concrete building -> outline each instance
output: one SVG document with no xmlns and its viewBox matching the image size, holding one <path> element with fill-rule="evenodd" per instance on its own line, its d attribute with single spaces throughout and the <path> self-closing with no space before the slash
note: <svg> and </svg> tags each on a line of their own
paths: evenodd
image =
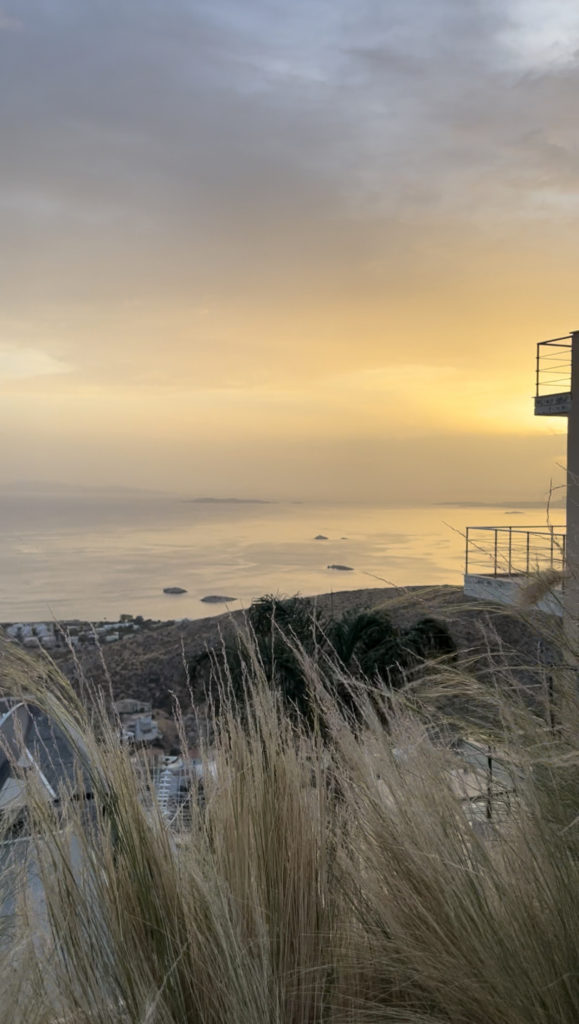
<svg viewBox="0 0 579 1024">
<path fill-rule="evenodd" d="M 121 738 L 123 742 L 141 745 L 149 745 L 162 738 L 162 734 L 153 715 L 151 702 L 132 698 L 123 698 L 115 702 L 114 709 L 120 720 L 121 728 Z"/>
<path fill-rule="evenodd" d="M 537 608 L 564 617 L 566 632 L 575 649 L 579 649 L 579 530 L 579 399 L 573 400 L 573 395 L 579 396 L 579 330 L 566 336 L 541 342 L 537 346 L 534 415 L 564 417 L 568 419 L 567 450 L 566 529 L 549 525 L 531 526 L 484 526 L 466 528 L 465 595 L 506 604 L 516 603 L 523 588 L 528 595 L 530 578 L 539 571 L 551 585 L 550 592 L 545 594 L 544 588 L 537 588 Z"/>
<path fill-rule="evenodd" d="M 122 719 L 123 739 L 128 742 L 132 742 L 138 744 L 150 744 L 161 738 L 162 735 L 152 715 L 150 714 L 140 714 Z"/>
<path fill-rule="evenodd" d="M 146 714 L 151 712 L 152 708 L 151 702 L 132 698 L 121 698 L 114 703 L 114 709 L 119 716 L 127 715 Z"/>
</svg>

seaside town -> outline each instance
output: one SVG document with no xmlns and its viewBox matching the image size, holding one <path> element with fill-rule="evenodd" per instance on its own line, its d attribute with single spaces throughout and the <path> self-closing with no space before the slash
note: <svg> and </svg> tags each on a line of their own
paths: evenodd
<svg viewBox="0 0 579 1024">
<path fill-rule="evenodd" d="M 20 644 L 23 648 L 52 650 L 68 648 L 69 649 L 115 643 L 128 636 L 136 634 L 143 630 L 149 630 L 178 623 L 188 623 L 190 619 L 170 620 L 161 620 L 146 619 L 141 615 L 122 614 L 117 621 L 102 620 L 94 623 L 78 620 L 59 622 L 21 622 L 0 624 L 6 639 L 11 642 Z"/>
</svg>

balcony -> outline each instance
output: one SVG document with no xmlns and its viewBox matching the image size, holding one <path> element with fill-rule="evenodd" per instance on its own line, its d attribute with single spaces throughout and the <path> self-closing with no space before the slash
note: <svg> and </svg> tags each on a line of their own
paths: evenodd
<svg viewBox="0 0 579 1024">
<path fill-rule="evenodd" d="M 546 526 L 504 526 L 466 527 L 466 546 L 464 590 L 466 596 L 483 599 L 502 604 L 513 605 L 519 602 L 523 590 L 528 587 L 534 573 L 550 570 L 562 573 L 565 567 L 566 535 L 563 528 Z M 549 593 L 538 601 L 536 606 L 539 610 L 558 615 L 562 615 L 561 582 L 557 582 Z"/>
<path fill-rule="evenodd" d="M 550 416 L 566 416 L 570 413 L 571 401 L 571 374 L 572 340 L 570 335 L 565 337 L 542 342 L 537 345 L 535 407 L 535 415 Z"/>
</svg>

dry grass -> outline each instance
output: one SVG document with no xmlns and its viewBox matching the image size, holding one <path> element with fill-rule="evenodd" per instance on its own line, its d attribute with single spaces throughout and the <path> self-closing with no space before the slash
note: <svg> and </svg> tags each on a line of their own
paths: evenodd
<svg viewBox="0 0 579 1024">
<path fill-rule="evenodd" d="M 347 721 L 329 695 L 322 666 L 303 661 L 324 729 L 302 730 L 288 720 L 254 664 L 243 720 L 229 707 L 216 725 L 215 776 L 206 773 L 205 808 L 194 806 L 188 829 L 173 832 L 147 793 L 127 751 L 120 748 L 102 707 L 90 716 L 53 665 L 40 668 L 8 647 L 2 653 L 3 682 L 50 714 L 69 737 L 83 770 L 90 775 L 96 799 L 85 805 L 63 791 L 57 819 L 32 783 L 30 795 L 35 837 L 14 856 L 15 846 L 5 846 L 1 883 L 17 888 L 0 964 L 0 1021 L 4 1024 L 64 1022 L 102 1024 L 358 1024 L 387 1021 L 402 1024 L 575 1024 L 579 1017 L 579 833 L 578 699 L 568 671 L 557 670 L 557 695 L 564 693 L 565 716 L 553 717 L 527 702 L 513 684 L 505 652 L 498 652 L 496 676 L 480 684 L 464 663 L 458 668 L 434 666 L 402 694 L 369 694 L 357 686 L 357 722 Z M 467 729 L 494 753 L 511 782 L 508 799 L 491 790 L 491 819 L 473 814 L 459 754 L 451 748 L 459 723 L 448 729 L 448 696 L 457 694 L 472 713 Z M 16 879 L 9 874 L 9 862 L 24 870 Z M 31 884 L 32 867 L 38 872 L 42 885 Z"/>
</svg>

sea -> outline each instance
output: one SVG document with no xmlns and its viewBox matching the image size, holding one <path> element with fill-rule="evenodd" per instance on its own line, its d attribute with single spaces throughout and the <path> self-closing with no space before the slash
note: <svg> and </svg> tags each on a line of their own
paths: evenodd
<svg viewBox="0 0 579 1024">
<path fill-rule="evenodd" d="M 264 593 L 311 595 L 372 587 L 448 584 L 460 585 L 464 570 L 465 526 L 546 524 L 546 507 L 446 505 L 412 507 L 284 501 L 274 502 L 194 499 L 146 493 L 57 490 L 53 493 L 0 493 L 0 623 L 60 620 L 116 621 L 122 613 L 159 620 L 198 619 L 245 606 Z M 227 604 L 207 604 L 201 599 L 215 594 L 233 599 Z M 163 592 L 166 587 L 182 587 L 187 593 L 172 596 Z M 550 521 L 559 524 L 565 519 L 562 510 L 550 513 Z M 349 566 L 348 570 L 332 569 L 332 565 Z"/>
</svg>

